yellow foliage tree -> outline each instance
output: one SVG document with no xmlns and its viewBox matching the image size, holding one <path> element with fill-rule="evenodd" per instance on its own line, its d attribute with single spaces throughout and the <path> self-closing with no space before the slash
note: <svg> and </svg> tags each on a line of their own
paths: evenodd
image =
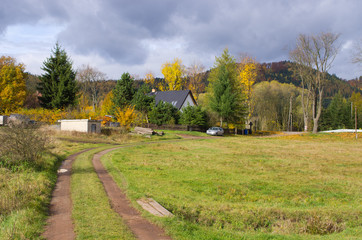
<svg viewBox="0 0 362 240">
<path fill-rule="evenodd" d="M 116 119 L 117 117 L 117 122 L 119 122 L 121 126 L 125 128 L 128 131 L 130 129 L 131 125 L 135 120 L 137 116 L 135 109 L 131 106 L 126 106 L 125 108 L 121 109 L 122 108 L 117 108 L 115 113 Z"/>
<path fill-rule="evenodd" d="M 5 113 L 13 111 L 21 107 L 25 99 L 26 95 L 25 74 L 24 72 L 25 68 L 23 64 L 17 64 L 15 59 L 10 57 L 2 56 L 0 59 L 0 113 Z"/>
<path fill-rule="evenodd" d="M 113 91 L 110 91 L 106 96 L 101 106 L 101 115 L 104 116 L 110 114 L 111 114 L 111 112 L 113 101 L 112 102 L 113 96 Z"/>
<path fill-rule="evenodd" d="M 184 80 L 185 74 L 185 68 L 182 64 L 181 60 L 177 58 L 175 58 L 173 62 L 167 62 L 162 65 L 161 71 L 164 76 L 164 84 L 160 84 L 158 88 L 162 91 L 165 91 L 182 90 L 185 84 L 185 78 Z"/>
<path fill-rule="evenodd" d="M 144 81 L 152 88 L 156 87 L 155 86 L 155 80 L 154 76 L 152 72 L 148 72 L 145 76 Z"/>
<path fill-rule="evenodd" d="M 256 80 L 257 76 L 257 64 L 255 60 L 250 57 L 246 56 L 241 58 L 241 62 L 239 72 L 239 79 L 241 90 L 247 102 L 249 111 L 249 118 L 251 117 L 252 113 L 251 99 L 252 93 L 252 87 Z"/>
<path fill-rule="evenodd" d="M 187 72 L 188 84 L 187 82 L 188 90 L 191 90 L 196 101 L 197 99 L 198 101 L 198 97 L 201 92 L 204 91 L 205 87 L 205 85 L 202 81 L 205 75 L 204 69 L 206 68 L 200 63 L 194 62 L 189 68 L 188 66 Z"/>
</svg>

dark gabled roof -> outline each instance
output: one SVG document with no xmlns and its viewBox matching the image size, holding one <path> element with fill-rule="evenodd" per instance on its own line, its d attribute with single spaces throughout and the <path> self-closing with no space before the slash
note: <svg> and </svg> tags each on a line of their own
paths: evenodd
<svg viewBox="0 0 362 240">
<path fill-rule="evenodd" d="M 192 99 L 196 106 L 196 102 L 190 90 L 182 90 L 180 91 L 164 91 L 152 92 L 148 94 L 151 96 L 155 96 L 155 98 L 156 106 L 161 100 L 164 102 L 168 102 L 170 103 L 178 109 L 180 110 L 186 99 L 188 95 L 189 94 L 190 94 Z"/>
</svg>

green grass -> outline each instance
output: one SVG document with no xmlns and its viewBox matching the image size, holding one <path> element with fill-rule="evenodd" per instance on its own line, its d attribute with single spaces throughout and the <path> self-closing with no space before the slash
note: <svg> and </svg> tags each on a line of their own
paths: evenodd
<svg viewBox="0 0 362 240">
<path fill-rule="evenodd" d="M 144 214 L 157 223 L 162 224 L 174 239 L 327 239 L 357 239 L 362 237 L 361 216 L 362 211 L 361 204 L 362 141 L 323 133 L 322 135 L 291 136 L 276 138 L 228 137 L 209 140 L 196 140 L 173 143 L 162 143 L 119 150 L 103 159 L 105 165 L 119 185 L 126 190 L 128 195 L 133 201 L 143 197 L 152 197 L 176 215 L 174 218 L 162 219 Z"/>
<path fill-rule="evenodd" d="M 117 213 L 112 210 L 107 196 L 103 186 L 94 170 L 92 163 L 93 154 L 107 148 L 113 147 L 111 145 L 106 147 L 100 148 L 81 154 L 76 160 L 73 165 L 71 183 L 71 189 L 73 205 L 72 217 L 73 217 L 77 239 L 122 239 L 129 240 L 134 239 L 132 234 Z"/>
</svg>

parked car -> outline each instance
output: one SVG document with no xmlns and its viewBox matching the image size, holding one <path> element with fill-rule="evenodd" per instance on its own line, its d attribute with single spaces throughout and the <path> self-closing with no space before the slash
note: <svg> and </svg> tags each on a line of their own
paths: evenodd
<svg viewBox="0 0 362 240">
<path fill-rule="evenodd" d="M 225 133 L 224 132 L 223 128 L 219 127 L 212 127 L 210 128 L 205 132 L 209 135 L 218 136 L 216 135 L 221 136 Z"/>
</svg>

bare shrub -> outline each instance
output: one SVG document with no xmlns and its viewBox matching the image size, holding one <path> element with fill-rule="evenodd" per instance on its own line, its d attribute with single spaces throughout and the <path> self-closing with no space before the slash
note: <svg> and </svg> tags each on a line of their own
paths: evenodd
<svg viewBox="0 0 362 240">
<path fill-rule="evenodd" d="M 3 128 L 0 134 L 0 166 L 8 167 L 23 165 L 38 166 L 42 154 L 46 149 L 46 144 L 48 140 L 45 134 L 41 131 L 39 131 L 39 126 L 35 124 L 30 124 L 22 122 L 14 122 L 11 126 L 7 128 Z"/>
</svg>

